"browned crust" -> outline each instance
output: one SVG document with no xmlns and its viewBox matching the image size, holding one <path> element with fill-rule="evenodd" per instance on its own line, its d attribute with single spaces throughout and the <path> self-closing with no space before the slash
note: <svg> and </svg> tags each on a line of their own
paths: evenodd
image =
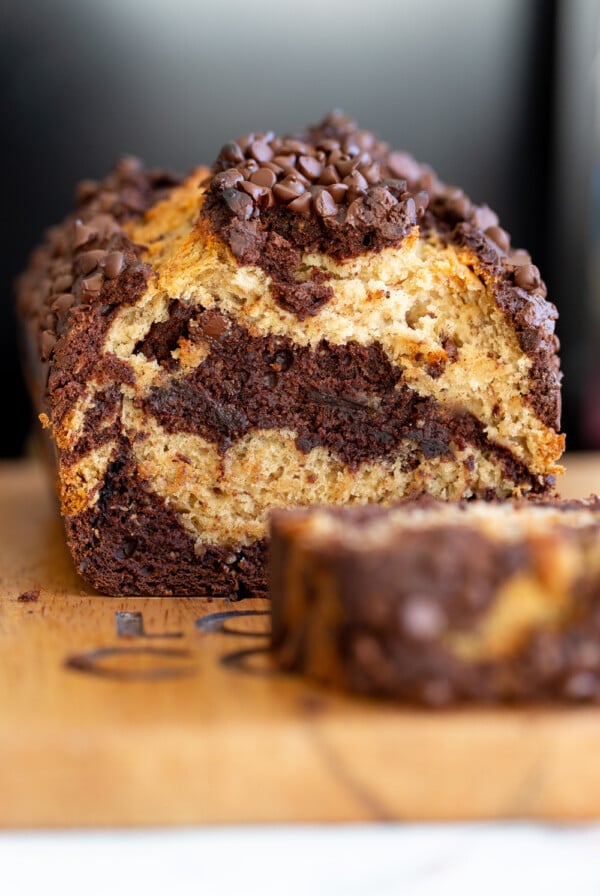
<svg viewBox="0 0 600 896">
<path fill-rule="evenodd" d="M 133 219 L 139 219 L 179 181 L 170 174 L 160 171 L 144 171 L 137 159 L 125 158 L 118 163 L 114 171 L 101 182 L 85 181 L 78 186 L 76 194 L 76 209 L 59 225 L 48 230 L 42 243 L 31 255 L 28 268 L 17 284 L 17 308 L 26 328 L 25 361 L 28 377 L 37 407 L 48 414 L 56 427 L 80 395 L 92 372 L 103 378 L 98 366 L 108 364 L 100 355 L 105 333 L 120 306 L 135 303 L 145 290 L 152 269 L 139 260 L 143 248 L 133 244 L 121 226 Z M 94 266 L 94 252 L 98 258 L 98 264 Z"/>
<path fill-rule="evenodd" d="M 541 283 L 538 288 L 529 292 L 515 285 L 515 268 L 511 265 L 495 243 L 471 223 L 465 222 L 457 225 L 446 237 L 449 241 L 474 253 L 478 261 L 477 272 L 492 289 L 497 304 L 511 322 L 522 350 L 531 358 L 532 364 L 529 374 L 531 389 L 525 398 L 541 421 L 556 432 L 560 432 L 561 404 L 561 381 L 560 362 L 558 354 L 559 342 L 554 332 L 554 323 L 558 316 L 555 306 L 545 300 L 545 286 Z"/>
</svg>

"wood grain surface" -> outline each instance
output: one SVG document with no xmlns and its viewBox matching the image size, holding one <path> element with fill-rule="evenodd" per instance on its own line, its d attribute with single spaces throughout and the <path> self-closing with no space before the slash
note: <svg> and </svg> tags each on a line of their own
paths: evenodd
<svg viewBox="0 0 600 896">
<path fill-rule="evenodd" d="M 0 466 L 0 826 L 15 827 L 417 819 L 533 818 L 570 819 L 600 817 L 600 708 L 470 709 L 438 712 L 409 710 L 388 704 L 348 697 L 275 672 L 267 654 L 268 602 L 264 600 L 108 598 L 95 595 L 75 574 L 66 550 L 49 486 L 42 469 L 32 462 Z M 562 490 L 569 497 L 600 490 L 600 457 L 571 457 Z"/>
</svg>

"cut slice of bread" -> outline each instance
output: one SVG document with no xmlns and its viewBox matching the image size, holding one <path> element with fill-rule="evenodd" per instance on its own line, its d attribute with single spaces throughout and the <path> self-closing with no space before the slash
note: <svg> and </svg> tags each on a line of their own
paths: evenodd
<svg viewBox="0 0 600 896">
<path fill-rule="evenodd" d="M 321 508 L 273 513 L 271 589 L 274 645 L 280 665 L 363 694 L 375 694 L 417 703 L 442 704 L 464 700 L 600 699 L 600 498 L 577 502 L 441 502 L 429 498 L 403 503 L 393 508 Z"/>
</svg>

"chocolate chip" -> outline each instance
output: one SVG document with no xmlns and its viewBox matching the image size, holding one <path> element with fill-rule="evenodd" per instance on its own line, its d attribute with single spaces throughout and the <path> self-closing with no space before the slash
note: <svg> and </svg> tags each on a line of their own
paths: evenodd
<svg viewBox="0 0 600 896">
<path fill-rule="evenodd" d="M 136 187 L 129 186 L 127 187 L 122 187 L 120 199 L 122 204 L 126 206 L 128 211 L 137 213 L 138 214 L 145 211 L 147 206 L 146 198 L 141 191 Z"/>
<path fill-rule="evenodd" d="M 273 163 L 284 169 L 288 167 L 294 167 L 296 163 L 296 154 L 286 154 L 284 155 L 278 155 L 273 159 Z"/>
<path fill-rule="evenodd" d="M 82 274 L 86 275 L 95 269 L 101 261 L 105 258 L 106 254 L 105 250 L 91 250 L 78 255 L 77 262 L 78 266 Z"/>
<path fill-rule="evenodd" d="M 249 179 L 251 183 L 268 188 L 272 188 L 277 181 L 277 176 L 270 168 L 262 167 L 255 172 L 251 174 Z"/>
<path fill-rule="evenodd" d="M 358 171 L 353 171 L 352 173 L 345 177 L 343 183 L 352 188 L 356 192 L 361 193 L 367 191 L 368 183 L 365 177 Z"/>
<path fill-rule="evenodd" d="M 254 141 L 250 146 L 248 151 L 252 158 L 261 163 L 268 162 L 273 159 L 273 151 L 267 143 L 260 141 Z"/>
<path fill-rule="evenodd" d="M 516 286 L 528 292 L 538 288 L 541 283 L 541 279 L 539 269 L 534 264 L 524 264 L 517 267 L 514 274 L 514 281 Z"/>
<path fill-rule="evenodd" d="M 41 354 L 41 360 L 46 361 L 48 360 L 53 350 L 57 340 L 56 334 L 49 330 L 44 330 L 41 334 L 41 340 L 40 344 Z"/>
<path fill-rule="evenodd" d="M 416 210 L 416 216 L 419 218 L 423 216 L 428 206 L 429 202 L 429 194 L 425 191 L 420 191 L 415 194 L 414 198 Z"/>
<path fill-rule="evenodd" d="M 328 165 L 332 165 L 336 166 L 337 161 L 344 161 L 348 158 L 342 151 L 341 149 L 335 149 L 328 154 L 327 163 Z"/>
<path fill-rule="evenodd" d="M 266 210 L 271 207 L 275 204 L 275 200 L 272 189 L 264 188 L 263 192 L 258 201 L 258 205 L 261 210 Z"/>
<path fill-rule="evenodd" d="M 73 283 L 73 275 L 70 273 L 66 273 L 58 276 L 52 281 L 52 291 L 55 293 L 63 293 L 70 289 Z"/>
<path fill-rule="evenodd" d="M 364 198 L 364 191 L 357 190 L 354 188 L 350 187 L 346 194 L 346 202 L 349 212 L 352 205 L 358 200 Z M 347 216 L 345 220 L 349 223 Z M 354 211 L 356 213 L 356 207 Z"/>
<path fill-rule="evenodd" d="M 440 191 L 440 184 L 437 177 L 433 171 L 426 171 L 421 176 L 419 185 L 421 189 L 427 191 L 430 197 L 436 196 Z"/>
<path fill-rule="evenodd" d="M 307 144 L 301 141 L 293 139 L 286 139 L 283 145 L 284 150 L 299 155 L 305 155 L 311 152 L 311 147 Z"/>
<path fill-rule="evenodd" d="M 335 164 L 340 176 L 344 178 L 349 175 L 355 170 L 360 163 L 360 156 L 356 156 L 348 159 L 339 159 Z"/>
<path fill-rule="evenodd" d="M 76 219 L 74 227 L 73 247 L 76 249 L 84 245 L 88 242 L 97 237 L 98 233 L 97 229 L 93 225 L 83 224 L 82 220 Z"/>
<path fill-rule="evenodd" d="M 348 206 L 346 214 L 346 224 L 353 227 L 359 227 L 365 218 L 365 209 L 363 197 L 353 198 L 351 197 L 352 191 L 351 188 L 348 192 Z"/>
<path fill-rule="evenodd" d="M 311 193 L 306 192 L 290 202 L 287 206 L 287 208 L 294 212 L 305 216 L 309 216 L 312 203 Z"/>
<path fill-rule="evenodd" d="M 279 165 L 274 162 L 267 162 L 262 165 L 260 170 L 267 169 L 273 172 L 276 176 L 280 175 L 283 171 L 283 167 Z"/>
<path fill-rule="evenodd" d="M 348 185 L 339 183 L 337 184 L 333 184 L 328 187 L 328 191 L 332 197 L 336 202 L 340 202 L 343 200 L 348 189 Z"/>
<path fill-rule="evenodd" d="M 329 217 L 337 214 L 338 210 L 338 206 L 331 195 L 327 190 L 321 190 L 315 198 L 314 205 L 315 210 L 320 217 Z"/>
<path fill-rule="evenodd" d="M 531 257 L 529 253 L 525 250 L 521 249 L 516 249 L 511 253 L 510 258 L 510 263 L 516 266 L 530 264 L 531 262 Z"/>
<path fill-rule="evenodd" d="M 119 194 L 113 191 L 107 191 L 105 190 L 100 193 L 98 197 L 98 206 L 101 212 L 106 213 L 112 212 L 120 199 Z"/>
<path fill-rule="evenodd" d="M 386 163 L 392 175 L 410 181 L 414 182 L 418 181 L 421 175 L 421 167 L 415 159 L 407 153 L 399 151 L 393 151 L 387 158 Z"/>
<path fill-rule="evenodd" d="M 98 182 L 90 179 L 84 179 L 77 184 L 75 192 L 75 199 L 77 204 L 80 205 L 86 203 L 97 195 L 99 188 Z"/>
<path fill-rule="evenodd" d="M 333 165 L 327 165 L 323 170 L 318 180 L 319 184 L 327 186 L 336 183 L 340 182 L 341 179 L 335 166 Z"/>
<path fill-rule="evenodd" d="M 222 148 L 219 154 L 219 157 L 229 162 L 234 166 L 240 163 L 244 162 L 244 154 L 237 142 L 232 141 L 225 144 Z"/>
<path fill-rule="evenodd" d="M 252 199 L 247 194 L 234 189 L 228 189 L 223 192 L 223 199 L 233 214 L 241 220 L 248 220 L 251 216 L 254 209 L 254 205 Z"/>
<path fill-rule="evenodd" d="M 228 322 L 218 311 L 207 311 L 203 317 L 201 324 L 202 334 L 210 338 L 215 338 L 217 339 L 225 333 L 228 329 Z"/>
<path fill-rule="evenodd" d="M 483 206 L 476 207 L 473 214 L 473 224 L 484 232 L 490 228 L 498 226 L 498 217 L 496 213 L 486 205 L 481 205 Z"/>
<path fill-rule="evenodd" d="M 408 197 L 405 201 L 405 216 L 409 223 L 413 225 L 416 223 L 417 213 L 415 201 L 412 197 Z"/>
<path fill-rule="evenodd" d="M 119 251 L 114 251 L 107 255 L 104 265 L 104 270 L 105 274 L 108 279 L 115 279 L 121 274 L 125 267 L 125 257 L 123 252 Z"/>
<path fill-rule="evenodd" d="M 243 175 L 243 179 L 249 179 L 250 175 L 258 170 L 260 166 L 254 159 L 248 159 L 243 165 L 239 166 L 239 172 Z"/>
<path fill-rule="evenodd" d="M 267 193 L 267 188 L 258 185 L 249 181 L 242 181 L 240 184 L 240 188 L 250 196 L 256 203 Z"/>
<path fill-rule="evenodd" d="M 403 194 L 410 195 L 406 190 L 407 185 L 405 180 L 392 178 L 385 178 L 381 181 L 381 185 L 386 187 L 393 195 L 402 196 Z"/>
<path fill-rule="evenodd" d="M 95 214 L 88 222 L 89 227 L 94 228 L 97 234 L 102 240 L 106 240 L 115 235 L 121 232 L 121 228 L 113 216 L 108 214 Z"/>
<path fill-rule="evenodd" d="M 372 164 L 360 166 L 360 172 L 370 185 L 379 182 L 381 175 L 381 168 L 379 162 L 373 162 Z"/>
<path fill-rule="evenodd" d="M 291 177 L 296 180 L 303 184 L 306 189 L 311 185 L 311 181 L 302 174 L 295 168 L 291 167 L 284 168 L 284 180 L 289 177 Z"/>
<path fill-rule="evenodd" d="M 216 174 L 213 180 L 213 184 L 217 190 L 222 192 L 226 190 L 235 188 L 244 178 L 242 173 L 236 168 L 232 168 Z"/>
<path fill-rule="evenodd" d="M 466 220 L 470 214 L 472 209 L 472 204 L 466 196 L 463 195 L 450 201 L 448 204 L 449 209 L 455 216 L 461 220 Z"/>
<path fill-rule="evenodd" d="M 74 302 L 74 296 L 70 293 L 61 293 L 61 294 L 54 296 L 51 307 L 59 316 L 65 315 L 72 306 Z"/>
<path fill-rule="evenodd" d="M 298 167 L 301 173 L 312 180 L 316 180 L 321 176 L 323 169 L 322 163 L 313 156 L 301 156 L 298 160 Z"/>
<path fill-rule="evenodd" d="M 306 192 L 290 202 L 287 206 L 287 208 L 294 212 L 305 216 L 309 216 L 312 203 L 311 193 Z"/>
<path fill-rule="evenodd" d="M 498 226 L 494 226 L 486 229 L 485 234 L 505 253 L 510 250 L 510 236 L 504 229 Z"/>
<path fill-rule="evenodd" d="M 448 203 L 461 198 L 465 195 L 463 191 L 460 187 L 453 185 L 447 185 L 442 189 L 441 194 Z"/>
<path fill-rule="evenodd" d="M 247 152 L 248 148 L 252 142 L 256 139 L 256 135 L 252 132 L 241 137 L 236 141 L 238 145 L 242 152 Z"/>
<path fill-rule="evenodd" d="M 340 149 L 340 144 L 338 140 L 332 139 L 323 139 L 317 144 L 318 148 L 326 152 L 330 152 L 336 149 Z"/>
<path fill-rule="evenodd" d="M 363 151 L 370 151 L 374 146 L 376 142 L 375 135 L 371 132 L 362 130 L 353 133 L 352 138 L 353 142 Z"/>
<path fill-rule="evenodd" d="M 273 192 L 277 199 L 283 202 L 290 202 L 305 192 L 305 186 L 300 180 L 292 175 L 287 177 L 273 188 Z"/>
<path fill-rule="evenodd" d="M 99 293 L 103 287 L 104 277 L 100 271 L 86 278 L 81 281 L 81 288 L 84 293 Z"/>
</svg>

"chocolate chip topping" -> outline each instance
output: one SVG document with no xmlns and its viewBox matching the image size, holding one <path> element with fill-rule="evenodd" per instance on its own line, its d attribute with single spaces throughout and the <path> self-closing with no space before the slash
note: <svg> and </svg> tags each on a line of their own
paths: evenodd
<svg viewBox="0 0 600 896">
<path fill-rule="evenodd" d="M 116 164 L 114 172 L 100 183 L 90 180 L 82 181 L 75 191 L 76 211 L 61 224 L 48 230 L 44 244 L 32 254 L 28 271 L 22 277 L 19 286 L 19 308 L 29 327 L 31 342 L 37 349 L 37 358 L 29 357 L 30 366 L 38 371 L 43 388 L 40 401 L 45 402 L 43 393 L 46 387 L 56 392 L 54 403 L 54 420 L 60 419 L 76 394 L 75 381 L 83 382 L 98 359 L 101 332 L 109 325 L 112 312 L 121 304 L 134 301 L 143 289 L 150 269 L 139 261 L 141 247 L 134 246 L 124 233 L 122 224 L 153 205 L 178 181 L 163 171 L 144 171 L 140 161 L 126 156 Z M 61 354 L 65 364 L 58 364 L 48 382 L 49 360 L 57 358 L 57 353 Z M 85 349 L 75 344 L 79 338 L 85 340 Z"/>
<path fill-rule="evenodd" d="M 387 146 L 368 132 L 358 130 L 354 122 L 338 113 L 333 113 L 300 137 L 276 137 L 272 132 L 248 135 L 223 147 L 214 165 L 205 210 L 241 261 L 247 254 L 247 242 L 239 239 L 239 224 L 246 222 L 256 225 L 256 233 L 246 232 L 255 240 L 261 227 L 267 227 L 285 237 L 297 248 L 313 248 L 341 257 L 363 251 L 365 247 L 377 248 L 398 243 L 415 225 L 425 212 L 428 200 L 427 192 L 418 190 L 413 196 L 405 178 L 396 175 L 397 165 L 387 163 Z M 225 207 L 232 221 L 218 214 L 218 206 Z M 308 228 L 302 225 L 301 218 L 310 219 L 315 226 Z"/>
<path fill-rule="evenodd" d="M 539 270 L 534 264 L 524 264 L 516 267 L 514 277 L 515 284 L 520 288 L 530 292 L 540 287 L 541 281 Z"/>
</svg>

